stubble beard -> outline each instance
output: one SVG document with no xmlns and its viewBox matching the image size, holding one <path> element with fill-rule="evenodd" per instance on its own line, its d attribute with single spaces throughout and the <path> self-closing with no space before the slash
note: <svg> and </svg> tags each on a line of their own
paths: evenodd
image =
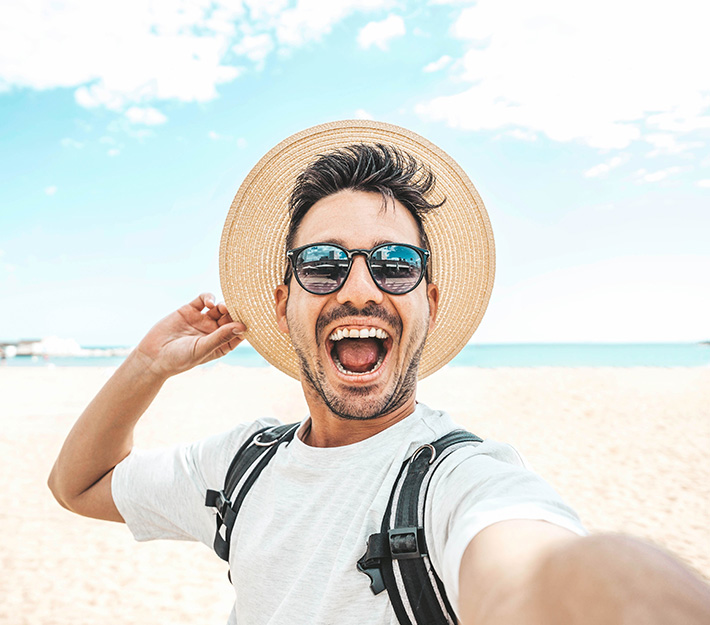
<svg viewBox="0 0 710 625">
<path fill-rule="evenodd" d="M 342 419 L 363 421 L 375 419 L 391 412 L 402 406 L 415 392 L 419 364 L 426 340 L 426 325 L 418 323 L 405 351 L 411 351 L 409 362 L 404 365 L 405 371 L 400 373 L 390 391 L 378 398 L 369 396 L 374 392 L 374 385 L 349 387 L 342 393 L 338 393 L 328 382 L 323 363 L 317 360 L 311 365 L 307 357 L 307 350 L 303 347 L 308 344 L 305 333 L 291 325 L 289 329 L 294 350 L 300 362 L 302 378 L 320 397 L 331 412 Z"/>
</svg>

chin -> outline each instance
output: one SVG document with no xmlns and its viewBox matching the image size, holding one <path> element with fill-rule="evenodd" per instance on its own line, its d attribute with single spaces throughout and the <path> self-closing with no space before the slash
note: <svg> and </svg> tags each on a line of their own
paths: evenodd
<svg viewBox="0 0 710 625">
<path fill-rule="evenodd" d="M 318 380 L 312 380 L 310 376 L 305 376 L 331 412 L 338 417 L 347 420 L 373 420 L 393 412 L 407 402 L 415 392 L 419 359 L 417 357 L 409 366 L 406 372 L 394 381 L 390 381 L 384 389 L 381 380 L 379 384 L 364 385 L 360 384 L 349 384 L 338 379 L 335 384 L 323 383 L 325 376 Z"/>
<path fill-rule="evenodd" d="M 392 405 L 391 397 L 378 397 L 373 395 L 368 388 L 360 386 L 337 395 L 335 393 L 321 394 L 321 396 L 331 412 L 340 418 L 348 420 L 372 420 L 377 418 L 397 407 Z"/>
</svg>

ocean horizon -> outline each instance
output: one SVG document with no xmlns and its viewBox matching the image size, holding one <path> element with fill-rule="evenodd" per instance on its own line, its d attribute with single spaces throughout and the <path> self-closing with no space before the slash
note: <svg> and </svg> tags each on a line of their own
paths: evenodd
<svg viewBox="0 0 710 625">
<path fill-rule="evenodd" d="M 522 343 L 518 344 L 468 344 L 448 365 L 455 367 L 479 367 L 484 368 L 517 367 L 694 367 L 710 366 L 710 344 L 706 343 Z M 1 361 L 3 365 L 14 367 L 18 366 L 39 367 L 48 366 L 71 367 L 118 367 L 126 356 L 93 356 L 18 356 Z M 213 366 L 218 363 L 234 366 L 253 367 L 265 367 L 270 365 L 251 345 L 243 344 L 226 356 L 203 366 Z M 93 346 L 85 348 L 98 351 L 114 349 L 118 346 Z"/>
</svg>

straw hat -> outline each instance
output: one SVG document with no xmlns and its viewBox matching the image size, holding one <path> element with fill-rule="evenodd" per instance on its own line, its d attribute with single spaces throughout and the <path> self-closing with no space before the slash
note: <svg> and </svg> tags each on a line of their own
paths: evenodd
<svg viewBox="0 0 710 625">
<path fill-rule="evenodd" d="M 356 143 L 378 143 L 394 145 L 429 166 L 436 177 L 436 186 L 426 199 L 434 203 L 446 198 L 444 205 L 422 217 L 430 245 L 431 280 L 439 286 L 440 296 L 436 327 L 428 336 L 418 371 L 421 378 L 433 373 L 452 359 L 466 344 L 479 324 L 487 307 L 494 280 L 495 263 L 493 235 L 487 213 L 478 193 L 465 173 L 449 155 L 423 137 L 398 126 L 366 120 L 352 120 L 323 124 L 297 133 L 278 144 L 259 161 L 243 182 L 232 203 L 223 231 L 220 249 L 220 271 L 222 292 L 232 318 L 247 325 L 246 339 L 271 364 L 294 378 L 300 378 L 299 362 L 288 337 L 277 328 L 274 307 L 273 290 L 282 282 L 286 267 L 285 242 L 288 220 L 288 201 L 297 176 L 320 155 Z"/>
</svg>

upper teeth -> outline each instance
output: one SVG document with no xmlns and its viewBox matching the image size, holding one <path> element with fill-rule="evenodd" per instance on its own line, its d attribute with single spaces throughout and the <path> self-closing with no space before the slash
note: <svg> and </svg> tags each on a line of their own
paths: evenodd
<svg viewBox="0 0 710 625">
<path fill-rule="evenodd" d="M 344 338 L 369 338 L 374 337 L 380 339 L 384 339 L 388 338 L 388 334 L 383 329 L 371 327 L 372 328 L 339 328 L 332 333 L 329 338 L 332 341 L 338 341 Z"/>
</svg>

